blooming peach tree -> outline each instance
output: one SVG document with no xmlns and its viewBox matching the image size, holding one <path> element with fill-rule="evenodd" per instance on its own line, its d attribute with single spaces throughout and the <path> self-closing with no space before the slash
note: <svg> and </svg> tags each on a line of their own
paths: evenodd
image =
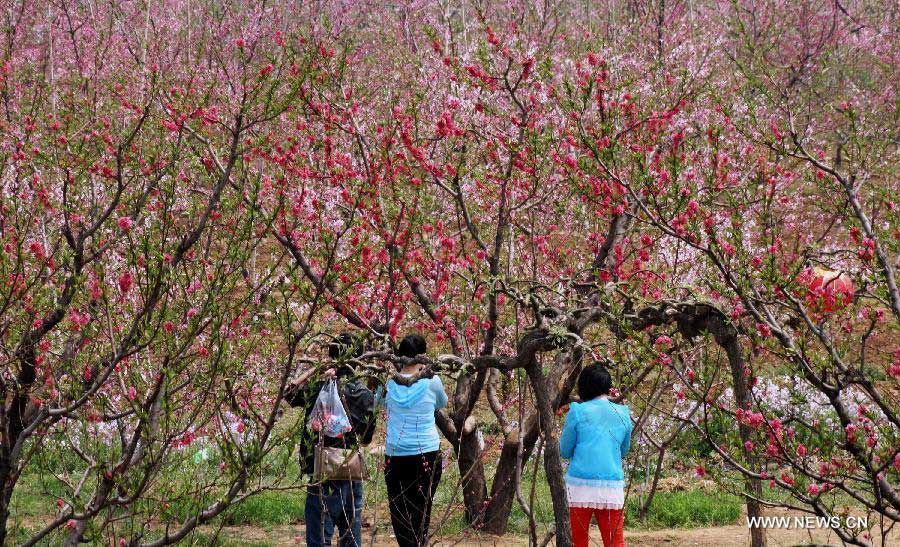
<svg viewBox="0 0 900 547">
<path fill-rule="evenodd" d="M 602 359 L 614 369 L 618 398 L 630 404 L 638 442 L 628 467 L 652 460 L 656 469 L 644 513 L 665 463 L 680 440 L 700 438 L 709 456 L 693 467 L 744 497 L 751 517 L 774 505 L 827 517 L 870 513 L 879 521 L 868 529 L 836 531 L 846 543 L 869 544 L 898 520 L 898 327 L 896 175 L 896 89 L 889 11 L 860 2 L 708 2 L 634 2 L 484 5 L 462 1 L 427 4 L 294 6 L 282 2 L 227 6 L 175 1 L 128 7 L 59 2 L 46 11 L 29 1 L 7 15 L 0 68 L 4 350 L 0 517 L 5 540 L 11 502 L 22 475 L 46 474 L 65 486 L 47 523 L 25 542 L 104 540 L 168 545 L 263 488 L 290 455 L 292 432 L 275 429 L 286 382 L 312 351 L 320 332 L 351 328 L 369 338 L 368 351 L 352 364 L 383 381 L 405 361 L 393 353 L 393 340 L 410 330 L 424 331 L 434 349 L 425 371 L 447 375 L 452 401 L 436 418 L 462 477 L 454 500 L 475 530 L 505 534 L 513 503 L 528 515 L 530 543 L 571 543 L 555 414 L 564 410 L 583 364 Z M 522 481 L 528 461 L 542 462 L 551 490 L 556 527 L 542 538 Z M 184 483 L 164 480 L 211 453 L 218 470 Z M 762 529 L 752 528 L 754 546 L 766 543 Z M 171 510 L 190 498 L 188 515 Z"/>
<path fill-rule="evenodd" d="M 12 541 L 9 526 L 17 487 L 24 475 L 56 484 L 51 517 L 23 543 L 100 541 L 161 545 L 173 543 L 256 490 L 249 481 L 272 462 L 266 457 L 281 441 L 273 437 L 279 399 L 311 320 L 300 316 L 280 344 L 269 342 L 280 329 L 270 316 L 294 297 L 278 265 L 283 260 L 267 246 L 269 219 L 255 205 L 267 191 L 267 175 L 256 167 L 259 154 L 292 106 L 304 81 L 316 75 L 315 50 L 295 25 L 283 33 L 270 28 L 272 21 L 287 26 L 283 11 L 273 8 L 219 12 L 213 3 L 172 2 L 147 6 L 107 4 L 21 2 L 21 8 L 5 10 L 0 83 L 0 183 L 2 187 L 2 350 L 5 362 L 0 381 L 0 542 Z M 219 472 L 193 484 L 169 480 L 195 453 L 199 444 L 218 453 Z M 154 521 L 172 521 L 169 506 L 186 501 L 191 508 L 163 531 L 149 529 Z M 318 300 L 309 297 L 304 305 L 315 311 Z M 198 28 L 197 18 L 216 23 Z"/>
</svg>

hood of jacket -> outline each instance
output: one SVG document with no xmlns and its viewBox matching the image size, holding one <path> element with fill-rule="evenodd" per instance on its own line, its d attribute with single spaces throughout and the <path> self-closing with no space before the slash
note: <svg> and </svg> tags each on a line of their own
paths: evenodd
<svg viewBox="0 0 900 547">
<path fill-rule="evenodd" d="M 388 397 L 399 406 L 403 408 L 409 408 L 415 404 L 424 397 L 429 385 L 428 381 L 419 380 L 410 386 L 401 385 L 393 381 L 388 382 L 387 389 Z"/>
</svg>

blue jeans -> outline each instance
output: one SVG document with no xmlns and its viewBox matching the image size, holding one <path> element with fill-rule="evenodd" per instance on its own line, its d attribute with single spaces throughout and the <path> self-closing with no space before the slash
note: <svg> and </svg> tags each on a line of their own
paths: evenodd
<svg viewBox="0 0 900 547">
<path fill-rule="evenodd" d="M 305 505 L 306 537 L 307 547 L 330 547 L 335 524 L 338 530 L 338 547 L 362 547 L 361 528 L 363 497 L 363 483 L 359 481 L 327 481 L 319 485 L 309 485 Z"/>
</svg>

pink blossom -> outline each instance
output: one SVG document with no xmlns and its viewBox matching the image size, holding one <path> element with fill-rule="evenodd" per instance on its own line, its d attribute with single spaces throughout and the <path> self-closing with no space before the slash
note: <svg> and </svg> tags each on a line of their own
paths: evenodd
<svg viewBox="0 0 900 547">
<path fill-rule="evenodd" d="M 845 430 L 846 436 L 849 442 L 853 442 L 855 439 L 855 433 L 858 427 L 854 424 L 850 423 L 845 426 Z"/>
<path fill-rule="evenodd" d="M 134 279 L 132 274 L 130 270 L 129 270 L 121 274 L 123 275 L 119 278 L 118 285 L 120 290 L 123 294 L 127 294 L 133 286 Z"/>
<path fill-rule="evenodd" d="M 46 258 L 44 247 L 41 243 L 33 239 L 28 245 L 30 251 L 36 258 L 41 259 Z"/>
<path fill-rule="evenodd" d="M 868 261 L 873 259 L 875 255 L 875 249 L 876 245 L 874 240 L 868 237 L 863 239 L 862 244 L 863 249 L 858 252 L 859 257 L 864 260 Z"/>
<path fill-rule="evenodd" d="M 750 426 L 755 429 L 760 427 L 764 422 L 764 417 L 762 413 L 756 412 L 746 412 L 744 415 L 744 423 Z"/>
<path fill-rule="evenodd" d="M 117 223 L 120 229 L 127 232 L 131 230 L 134 224 L 133 220 L 130 217 L 125 216 L 118 218 Z"/>
</svg>

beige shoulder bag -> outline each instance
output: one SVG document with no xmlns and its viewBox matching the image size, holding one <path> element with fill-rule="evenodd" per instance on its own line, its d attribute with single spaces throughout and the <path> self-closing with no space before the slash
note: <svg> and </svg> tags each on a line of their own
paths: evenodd
<svg viewBox="0 0 900 547">
<path fill-rule="evenodd" d="M 365 481 L 369 478 L 368 472 L 360 447 L 347 449 L 336 447 L 325 447 L 324 442 L 324 434 L 319 432 L 319 441 L 314 448 L 314 468 L 313 479 L 317 482 L 336 480 Z M 341 399 L 341 403 L 346 411 L 347 407 L 342 394 L 338 389 Z"/>
</svg>

